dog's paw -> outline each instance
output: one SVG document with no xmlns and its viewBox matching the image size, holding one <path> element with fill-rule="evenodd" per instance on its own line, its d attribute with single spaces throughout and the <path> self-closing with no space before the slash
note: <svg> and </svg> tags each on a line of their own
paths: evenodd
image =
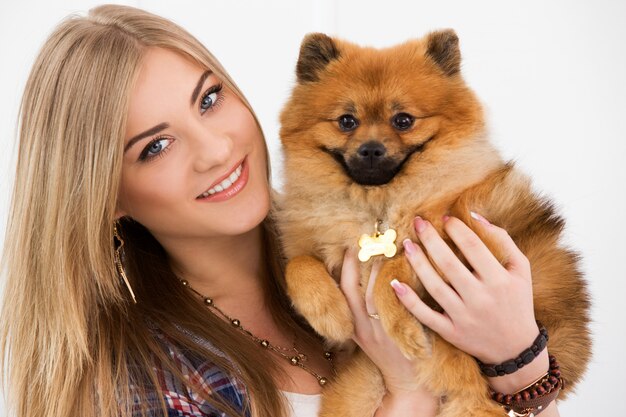
<svg viewBox="0 0 626 417">
<path fill-rule="evenodd" d="M 395 295 L 391 286 L 387 285 L 381 285 L 375 293 L 375 302 L 378 313 L 383 326 L 389 335 L 395 342 L 405 357 L 409 359 L 425 359 L 430 357 L 432 350 L 432 344 L 429 335 L 422 325 L 400 302 Z"/>
<path fill-rule="evenodd" d="M 352 314 L 345 297 L 322 263 L 318 260 L 309 256 L 299 256 L 291 260 L 287 266 L 285 275 L 287 286 L 287 292 L 295 308 L 321 336 L 325 337 L 328 341 L 334 344 L 340 344 L 350 339 L 354 333 L 354 328 Z"/>
<path fill-rule="evenodd" d="M 382 324 L 390 336 L 394 340 L 405 357 L 409 359 L 426 358 L 430 356 L 432 348 L 429 334 L 425 330 L 422 325 L 400 302 L 390 284 L 392 279 L 397 279 L 410 285 L 414 284 L 414 279 L 410 272 L 408 262 L 403 257 L 394 259 L 384 264 L 377 276 L 373 292 L 374 303 Z"/>
<path fill-rule="evenodd" d="M 389 315 L 381 309 L 380 317 L 383 325 L 390 336 L 396 343 L 398 347 L 407 359 L 418 359 L 423 360 L 431 356 L 432 349 L 428 335 L 423 327 L 414 317 L 400 313 L 403 317 L 398 317 L 398 314 Z"/>
<path fill-rule="evenodd" d="M 309 299 L 307 302 L 306 311 L 302 313 L 312 327 L 323 337 L 332 344 L 342 344 L 351 339 L 354 333 L 354 326 L 351 312 L 347 303 L 344 297 L 341 293 L 337 294 L 333 291 L 332 293 L 326 293 L 322 300 Z"/>
</svg>

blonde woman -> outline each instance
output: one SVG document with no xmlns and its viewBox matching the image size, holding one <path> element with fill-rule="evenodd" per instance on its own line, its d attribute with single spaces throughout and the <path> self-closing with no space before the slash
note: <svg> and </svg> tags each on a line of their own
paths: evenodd
<svg viewBox="0 0 626 417">
<path fill-rule="evenodd" d="M 334 368 L 342 365 L 340 353 L 327 354 L 321 340 L 292 311 L 283 286 L 283 265 L 276 234 L 268 152 L 260 127 L 246 99 L 219 63 L 196 39 L 170 21 L 134 8 L 110 4 L 91 9 L 86 17 L 73 16 L 60 23 L 41 49 L 26 85 L 20 111 L 19 157 L 4 256 L 6 283 L 2 308 L 1 349 L 12 416 L 208 416 L 314 416 L 324 384 L 332 382 Z M 519 298 L 510 303 L 495 302 L 489 311 L 464 310 L 464 315 L 486 324 L 475 330 L 457 322 L 455 334 L 448 334 L 433 311 L 426 310 L 412 291 L 398 289 L 399 297 L 415 315 L 472 355 L 495 351 L 500 359 L 514 356 L 536 336 L 529 272 L 523 257 L 504 231 L 492 225 L 491 230 L 509 247 L 516 270 L 499 269 L 495 278 Z M 411 362 L 404 358 L 376 321 L 370 318 L 359 294 L 354 250 L 347 251 L 340 284 L 352 307 L 357 329 L 354 339 L 382 370 L 388 390 L 375 416 L 431 416 L 436 414 L 440 400 L 419 386 L 414 386 Z M 548 370 L 546 350 L 530 365 L 515 374 L 491 379 L 492 387 L 512 393 Z M 437 250 L 440 239 L 429 227 L 418 233 L 434 259 L 451 261 L 450 254 Z M 451 234 L 472 239 L 471 231 L 459 221 L 451 221 Z M 478 260 L 493 267 L 495 261 L 480 244 L 472 246 Z M 431 285 L 443 285 L 440 277 L 428 274 Z M 558 415 L 553 402 L 544 417 Z M 419 254 L 410 259 L 415 268 Z"/>
</svg>

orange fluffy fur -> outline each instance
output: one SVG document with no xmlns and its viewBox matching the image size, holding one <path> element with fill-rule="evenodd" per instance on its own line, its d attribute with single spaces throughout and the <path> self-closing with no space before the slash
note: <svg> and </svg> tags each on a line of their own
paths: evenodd
<svg viewBox="0 0 626 417">
<path fill-rule="evenodd" d="M 474 229 L 502 264 L 507 263 L 498 247 L 482 234 L 469 214 L 472 209 L 507 231 L 531 263 L 535 316 L 549 329 L 549 351 L 559 359 L 565 386 L 558 399 L 562 399 L 582 377 L 590 357 L 589 298 L 579 265 L 579 254 L 558 244 L 565 223 L 549 200 L 532 191 L 529 178 L 503 159 L 487 138 L 481 103 L 461 78 L 458 39 L 452 30 L 433 32 L 423 38 L 385 49 L 365 48 L 320 34 L 309 34 L 303 41 L 297 68 L 298 81 L 281 115 L 281 140 L 283 145 L 285 180 L 278 221 L 288 265 L 286 271 L 287 289 L 295 307 L 321 335 L 334 344 L 348 344 L 354 329 L 350 310 L 337 285 L 344 253 L 363 234 L 372 234 L 375 220 L 379 218 L 397 231 L 398 254 L 385 259 L 374 288 L 374 301 L 383 325 L 406 355 L 417 358 L 418 382 L 447 399 L 440 409 L 439 416 L 503 416 L 502 408 L 488 398 L 488 386 L 474 359 L 420 324 L 399 302 L 389 283 L 394 277 L 412 286 L 433 308 L 439 308 L 423 288 L 404 256 L 401 243 L 406 237 L 418 242 L 412 224 L 418 214 L 432 223 L 467 266 L 467 262 L 442 229 L 442 215 L 454 215 Z M 373 416 L 386 390 L 380 372 L 359 349 L 342 365 L 336 378 L 324 389 L 321 416 Z M 397 162 L 414 150 L 392 179 L 385 183 L 372 185 L 355 182 L 331 151 L 349 161 L 363 144 L 373 139 L 383 144 L 388 158 Z M 389 121 L 400 112 L 415 116 L 413 127 L 399 131 Z M 357 128 L 347 133 L 338 127 L 338 118 L 349 113 L 360 121 Z M 361 265 L 361 288 L 365 288 L 374 257 Z"/>
</svg>

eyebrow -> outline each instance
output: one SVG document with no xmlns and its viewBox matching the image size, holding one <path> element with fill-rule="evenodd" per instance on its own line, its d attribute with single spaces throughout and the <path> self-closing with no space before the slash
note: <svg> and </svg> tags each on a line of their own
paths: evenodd
<svg viewBox="0 0 626 417">
<path fill-rule="evenodd" d="M 193 91 L 190 102 L 191 106 L 195 102 L 205 81 L 208 76 L 212 74 L 212 71 L 208 70 L 207 69 L 200 77 L 196 86 Z"/>
<path fill-rule="evenodd" d="M 124 149 L 124 153 L 137 142 L 145 137 L 153 135 L 165 129 L 169 128 L 169 123 L 165 122 L 157 125 L 135 136 L 129 140 Z"/>
<path fill-rule="evenodd" d="M 404 109 L 404 107 L 400 102 L 394 101 L 391 106 L 392 111 L 396 112 Z"/>
</svg>

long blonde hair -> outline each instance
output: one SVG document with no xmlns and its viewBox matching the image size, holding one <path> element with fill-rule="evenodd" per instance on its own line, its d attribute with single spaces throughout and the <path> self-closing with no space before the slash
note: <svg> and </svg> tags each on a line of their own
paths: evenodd
<svg viewBox="0 0 626 417">
<path fill-rule="evenodd" d="M 126 269 L 139 302 L 133 305 L 115 270 L 112 231 L 119 183 L 129 94 L 139 72 L 139 64 L 146 47 L 157 46 L 176 51 L 215 73 L 249 108 L 249 103 L 216 59 L 192 36 L 172 22 L 139 9 L 117 5 L 104 5 L 91 9 L 87 16 L 72 15 L 59 24 L 42 47 L 27 82 L 20 108 L 18 161 L 2 266 L 6 277 L 0 334 L 0 364 L 7 387 L 9 404 L 17 416 L 115 416 L 128 414 L 135 395 L 144 396 L 149 387 L 159 387 L 152 361 L 155 356 L 185 384 L 192 385 L 162 350 L 146 326 L 147 318 L 183 348 L 202 355 L 241 381 L 248 392 L 253 416 L 285 415 L 280 396 L 272 377 L 276 375 L 275 359 L 218 318 L 209 313 L 200 301 L 190 302 L 189 292 L 182 287 L 164 260 L 163 249 L 144 227 L 131 220 L 122 221 L 121 232 L 126 242 Z M 264 255 L 267 262 L 266 298 L 274 315 L 289 328 L 303 325 L 290 308 L 284 289 L 284 264 L 274 224 L 274 203 L 267 218 L 263 221 Z M 212 352 L 181 331 L 176 323 L 218 346 L 235 364 Z M 218 397 L 199 392 L 209 403 L 233 416 L 240 414 Z M 270 181 L 269 152 L 265 144 L 268 165 L 267 176 Z"/>
</svg>

